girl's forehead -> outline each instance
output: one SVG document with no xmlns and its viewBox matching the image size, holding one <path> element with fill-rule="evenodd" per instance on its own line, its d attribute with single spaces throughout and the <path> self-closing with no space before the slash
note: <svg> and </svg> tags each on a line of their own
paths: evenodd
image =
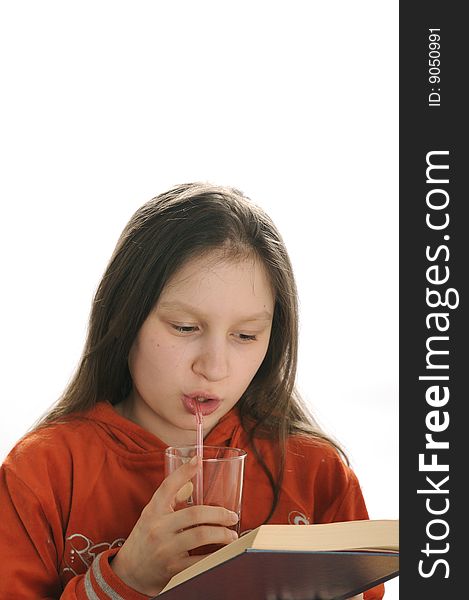
<svg viewBox="0 0 469 600">
<path fill-rule="evenodd" d="M 273 305 L 273 292 L 269 277 L 261 261 L 253 256 L 241 258 L 227 258 L 216 252 L 191 259 L 176 272 L 164 288 L 159 300 L 158 304 L 165 307 L 182 298 L 188 300 L 192 303 L 209 302 L 213 293 L 217 298 L 224 298 L 227 303 L 236 299 L 241 302 L 261 303 L 271 309 Z"/>
<path fill-rule="evenodd" d="M 179 288 L 196 284 L 201 280 L 220 279 L 228 284 L 232 279 L 263 279 L 262 283 L 269 282 L 269 277 L 263 264 L 257 257 L 251 254 L 241 257 L 227 257 L 220 251 L 215 250 L 208 253 L 189 259 L 169 280 L 164 289 Z"/>
</svg>

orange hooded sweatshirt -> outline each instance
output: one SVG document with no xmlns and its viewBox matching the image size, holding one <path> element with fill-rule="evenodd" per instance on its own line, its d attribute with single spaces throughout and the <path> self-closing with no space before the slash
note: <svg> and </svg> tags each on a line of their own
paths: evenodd
<svg viewBox="0 0 469 600">
<path fill-rule="evenodd" d="M 28 435 L 15 446 L 0 468 L 0 599 L 28 600 L 32 598 L 44 600 L 103 599 L 148 600 L 148 596 L 131 589 L 114 574 L 109 563 L 121 546 L 164 477 L 164 451 L 167 445 L 146 430 L 119 415 L 109 403 L 102 402 L 89 412 L 65 424 L 57 424 Z M 284 479 L 279 501 L 270 523 L 308 524 L 369 518 L 357 479 L 332 448 L 301 437 L 292 438 L 288 443 Z M 247 452 L 240 529 L 242 533 L 261 525 L 269 513 L 273 496 L 269 481 L 250 448 L 235 408 L 225 415 L 205 439 L 206 444 L 244 448 Z M 277 458 L 270 440 L 256 440 L 268 467 L 275 473 Z M 383 594 L 382 585 L 365 592 L 365 600 L 379 600 Z"/>
</svg>

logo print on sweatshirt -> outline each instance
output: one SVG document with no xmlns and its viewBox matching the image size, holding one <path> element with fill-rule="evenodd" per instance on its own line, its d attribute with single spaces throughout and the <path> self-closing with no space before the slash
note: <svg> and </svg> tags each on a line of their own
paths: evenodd
<svg viewBox="0 0 469 600">
<path fill-rule="evenodd" d="M 291 511 L 288 515 L 288 523 L 290 524 L 301 525 L 309 525 L 310 521 L 307 516 L 302 513 L 298 511 Z"/>
<path fill-rule="evenodd" d="M 97 555 L 106 550 L 122 546 L 126 538 L 119 538 L 111 542 L 101 542 L 95 543 L 89 538 L 82 534 L 74 533 L 65 539 L 64 566 L 62 570 L 62 575 L 68 579 L 79 574 L 85 573 L 90 566 Z"/>
</svg>

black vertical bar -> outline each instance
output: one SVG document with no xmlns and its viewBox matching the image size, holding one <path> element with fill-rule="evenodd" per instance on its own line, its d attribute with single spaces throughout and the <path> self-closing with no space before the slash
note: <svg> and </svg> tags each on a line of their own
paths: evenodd
<svg viewBox="0 0 469 600">
<path fill-rule="evenodd" d="M 467 444 L 463 447 L 465 408 L 469 395 L 465 375 L 469 370 L 469 357 L 465 341 L 468 331 L 467 297 L 469 220 L 465 215 L 468 211 L 469 201 L 464 185 L 466 167 L 467 112 L 463 108 L 469 57 L 467 23 L 462 14 L 464 3 L 431 1 L 418 3 L 400 2 L 400 9 L 400 295 L 400 543 L 401 549 L 400 594 L 402 598 L 443 599 L 465 597 L 467 593 L 463 567 L 466 505 L 463 483 L 467 470 Z"/>
</svg>

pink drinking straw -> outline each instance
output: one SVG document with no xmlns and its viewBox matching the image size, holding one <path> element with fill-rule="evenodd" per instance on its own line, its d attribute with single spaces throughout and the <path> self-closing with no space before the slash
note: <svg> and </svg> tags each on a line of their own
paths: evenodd
<svg viewBox="0 0 469 600">
<path fill-rule="evenodd" d="M 196 485 L 195 504 L 199 505 L 203 504 L 204 493 L 203 492 L 203 465 L 202 461 L 203 457 L 203 417 L 197 399 L 194 400 L 196 414 L 195 412 L 196 420 L 196 455 L 200 457 L 200 467 L 197 472 L 196 477 Z"/>
</svg>

